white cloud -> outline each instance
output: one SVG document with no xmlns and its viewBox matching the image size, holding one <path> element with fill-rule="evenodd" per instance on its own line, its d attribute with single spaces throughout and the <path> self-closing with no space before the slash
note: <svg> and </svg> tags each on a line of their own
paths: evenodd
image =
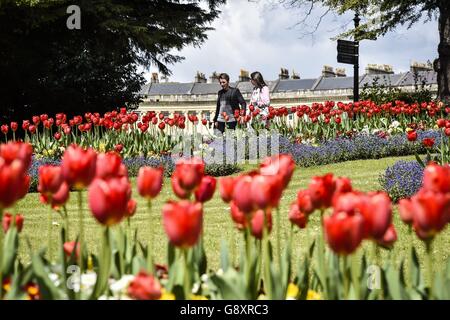
<svg viewBox="0 0 450 320">
<path fill-rule="evenodd" d="M 220 17 L 211 25 L 216 29 L 208 33 L 208 40 L 199 48 L 188 47 L 177 53 L 187 58 L 179 63 L 168 67 L 172 70 L 171 81 L 192 82 L 197 70 L 209 76 L 213 71 L 230 73 L 232 80 L 236 80 L 241 68 L 251 71 L 259 70 L 269 80 L 277 79 L 281 66 L 296 71 L 303 78 L 314 78 L 320 75 L 323 65 L 345 67 L 348 74 L 352 74 L 352 66 L 336 63 L 336 43 L 329 39 L 339 33 L 339 27 L 342 23 L 351 19 L 351 15 L 337 18 L 328 17 L 314 35 L 314 42 L 309 38 L 300 38 L 303 30 L 291 28 L 301 17 L 301 13 L 281 8 L 272 9 L 262 1 L 257 3 L 244 0 L 230 0 L 223 8 Z M 439 41 L 436 21 L 425 24 L 418 24 L 409 30 L 401 27 L 376 41 L 362 41 L 361 46 L 361 73 L 368 63 L 392 64 L 396 72 L 407 71 L 412 60 L 421 61 L 434 60 L 437 56 L 437 45 Z M 313 16 L 312 23 L 319 16 Z M 158 71 L 152 68 L 150 72 Z"/>
</svg>

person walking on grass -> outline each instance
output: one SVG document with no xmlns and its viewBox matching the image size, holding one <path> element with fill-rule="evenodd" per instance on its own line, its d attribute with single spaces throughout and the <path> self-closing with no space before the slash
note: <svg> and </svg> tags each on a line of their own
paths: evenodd
<svg viewBox="0 0 450 320">
<path fill-rule="evenodd" d="M 234 116 L 235 110 L 246 110 L 246 103 L 239 89 L 230 86 L 230 79 L 228 74 L 223 73 L 219 75 L 219 82 L 222 88 L 218 93 L 218 97 L 217 102 L 215 116 L 213 121 L 216 128 L 222 133 L 227 129 L 235 130 L 237 122 Z"/>
</svg>

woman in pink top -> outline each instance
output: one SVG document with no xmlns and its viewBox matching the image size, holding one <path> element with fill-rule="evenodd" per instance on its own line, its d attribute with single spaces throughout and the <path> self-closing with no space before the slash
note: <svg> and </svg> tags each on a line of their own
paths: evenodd
<svg viewBox="0 0 450 320">
<path fill-rule="evenodd" d="M 268 108 L 270 104 L 269 88 L 265 82 L 261 73 L 259 72 L 253 72 L 251 75 L 251 82 L 254 87 L 250 101 L 250 105 L 254 105 L 255 109 L 260 109 L 260 115 L 264 116 L 268 116 Z"/>
</svg>

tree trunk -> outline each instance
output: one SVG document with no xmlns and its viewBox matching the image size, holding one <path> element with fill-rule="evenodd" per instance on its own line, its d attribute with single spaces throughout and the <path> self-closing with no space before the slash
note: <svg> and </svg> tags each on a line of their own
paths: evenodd
<svg viewBox="0 0 450 320">
<path fill-rule="evenodd" d="M 438 93 L 438 98 L 445 103 L 450 103 L 450 5 L 446 2 L 449 0 L 444 0 L 440 7 L 439 25 L 439 29 L 440 41 L 438 48 L 439 58 L 435 63 L 435 70 L 437 71 Z"/>
</svg>

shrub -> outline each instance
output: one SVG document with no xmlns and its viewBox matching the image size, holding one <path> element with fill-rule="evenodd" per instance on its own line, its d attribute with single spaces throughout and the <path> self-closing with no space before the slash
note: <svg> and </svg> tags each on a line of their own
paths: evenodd
<svg viewBox="0 0 450 320">
<path fill-rule="evenodd" d="M 420 188 L 422 184 L 423 173 L 424 169 L 417 161 L 397 161 L 392 167 L 388 167 L 384 173 L 380 175 L 379 180 L 382 189 L 387 192 L 393 201 L 396 202 L 403 198 L 408 198 L 415 194 Z"/>
</svg>

